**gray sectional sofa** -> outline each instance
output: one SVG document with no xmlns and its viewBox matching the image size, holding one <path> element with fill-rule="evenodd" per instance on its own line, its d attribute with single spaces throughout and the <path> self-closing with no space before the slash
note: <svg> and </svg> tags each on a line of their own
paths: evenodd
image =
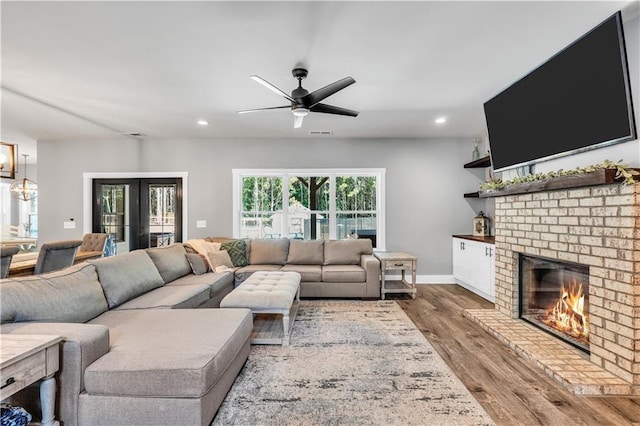
<svg viewBox="0 0 640 426">
<path fill-rule="evenodd" d="M 325 240 L 302 240 L 282 238 L 283 239 L 251 239 L 243 240 L 246 247 L 245 259 L 234 263 L 235 282 L 237 286 L 255 271 L 294 271 L 301 273 L 300 293 L 301 297 L 312 298 L 369 298 L 376 299 L 380 297 L 380 261 L 373 255 L 371 239 Z M 220 238 L 209 238 L 211 242 L 229 243 L 230 239 Z"/>
<path fill-rule="evenodd" d="M 61 368 L 57 376 L 58 384 L 56 415 L 63 425 L 208 425 L 247 359 L 250 349 L 250 335 L 254 325 L 249 309 L 215 309 L 223 297 L 232 290 L 234 278 L 232 272 L 218 273 L 205 272 L 193 267 L 183 245 L 177 244 L 169 247 L 141 250 L 76 265 L 63 270 L 37 276 L 1 280 L 0 285 L 0 333 L 49 334 L 64 336 L 61 348 Z M 31 389 L 18 395 L 26 405 L 38 399 Z"/>
<path fill-rule="evenodd" d="M 373 255 L 371 240 L 311 241 L 281 239 L 277 240 L 229 240 L 229 249 L 242 265 L 220 273 L 208 272 L 201 255 L 188 252 L 193 248 L 181 244 L 132 252 L 82 263 L 63 270 L 42 275 L 0 280 L 0 333 L 62 335 L 60 372 L 56 376 L 58 383 L 56 415 L 64 426 L 83 425 L 205 425 L 210 423 L 249 355 L 253 318 L 250 310 L 219 308 L 221 300 L 239 283 L 256 271 L 296 271 L 302 275 L 301 297 L 380 298 L 380 263 Z M 17 394 L 17 404 L 39 411 L 29 403 L 38 400 L 36 387 Z"/>
</svg>

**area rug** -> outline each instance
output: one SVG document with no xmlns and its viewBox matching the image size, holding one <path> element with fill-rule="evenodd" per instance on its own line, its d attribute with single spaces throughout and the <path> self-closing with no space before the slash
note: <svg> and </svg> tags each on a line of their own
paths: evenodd
<svg viewBox="0 0 640 426">
<path fill-rule="evenodd" d="M 248 361 L 214 418 L 213 425 L 490 425 L 495 424 L 395 301 L 302 301 L 293 329 L 290 346 L 253 346 Z"/>
</svg>

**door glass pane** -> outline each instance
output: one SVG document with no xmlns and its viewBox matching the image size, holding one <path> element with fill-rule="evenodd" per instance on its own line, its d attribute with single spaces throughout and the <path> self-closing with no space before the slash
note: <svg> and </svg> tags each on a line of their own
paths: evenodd
<svg viewBox="0 0 640 426">
<path fill-rule="evenodd" d="M 101 232 L 110 234 L 120 250 L 128 251 L 129 221 L 128 212 L 129 196 L 129 185 L 125 184 L 106 184 L 101 186 L 102 190 L 101 197 L 102 195 L 101 228 Z M 127 243 L 127 244 L 118 244 L 120 243 Z"/>
<path fill-rule="evenodd" d="M 176 184 L 149 184 L 149 247 L 160 247 L 169 245 L 175 243 L 175 230 Z"/>
</svg>

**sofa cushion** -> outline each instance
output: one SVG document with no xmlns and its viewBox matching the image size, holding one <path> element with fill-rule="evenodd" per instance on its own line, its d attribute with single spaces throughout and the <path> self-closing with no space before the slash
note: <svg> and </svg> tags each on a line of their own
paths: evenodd
<svg viewBox="0 0 640 426">
<path fill-rule="evenodd" d="M 366 278 L 366 274 L 364 269 L 357 265 L 326 265 L 322 267 L 322 282 L 338 282 L 342 283 L 351 282 L 365 282 Z"/>
<path fill-rule="evenodd" d="M 324 242 L 324 265 L 347 264 L 357 265 L 360 264 L 362 254 L 372 254 L 372 242 L 368 239 L 350 239 L 348 240 L 329 240 Z"/>
<path fill-rule="evenodd" d="M 308 265 L 322 265 L 324 260 L 324 240 L 291 240 L 290 243 L 288 255 L 287 264 Z"/>
<path fill-rule="evenodd" d="M 281 271 L 289 271 L 296 272 L 300 273 L 301 277 L 301 282 L 317 282 L 322 281 L 322 265 L 305 265 L 287 264 L 281 268 Z"/>
<path fill-rule="evenodd" d="M 198 307 L 209 299 L 211 292 L 209 285 L 184 285 L 180 286 L 165 286 L 154 289 L 148 292 L 118 306 L 116 310 L 136 309 L 164 308 L 167 309 L 186 309 Z"/>
<path fill-rule="evenodd" d="M 198 275 L 204 274 L 208 272 L 210 268 L 209 265 L 208 260 L 204 255 L 197 253 L 187 253 L 186 257 L 191 267 L 193 274 Z"/>
<path fill-rule="evenodd" d="M 151 309 L 139 310 L 108 311 L 91 322 L 109 327 L 111 348 L 109 352 L 86 368 L 84 376 L 86 392 L 90 395 L 104 395 L 142 397 L 174 397 L 199 398 L 207 394 L 224 373 L 247 342 L 253 329 L 252 313 L 247 309 L 174 309 L 170 310 Z"/>
<path fill-rule="evenodd" d="M 81 263 L 62 270 L 35 276 L 11 278 L 3 280 L 0 286 L 0 311 L 2 323 L 31 321 L 46 322 L 61 322 L 82 323 L 90 320 L 108 310 L 107 303 L 94 266 L 85 263 Z"/>
<path fill-rule="evenodd" d="M 166 247 L 157 247 L 146 249 L 147 253 L 157 268 L 165 283 L 169 282 L 188 274 L 192 272 L 191 267 L 186 257 L 187 252 L 182 244 L 177 243 Z"/>
<path fill-rule="evenodd" d="M 240 267 L 248 265 L 247 250 L 247 245 L 245 240 L 240 239 L 223 242 L 219 249 L 227 251 L 231 259 L 233 267 Z"/>
<path fill-rule="evenodd" d="M 284 265 L 287 263 L 289 244 L 289 239 L 285 238 L 279 239 L 254 239 L 251 241 L 250 264 L 253 265 Z"/>
<path fill-rule="evenodd" d="M 247 266 L 240 268 L 235 271 L 234 284 L 236 287 L 245 280 L 255 272 L 260 271 L 278 271 L 283 267 L 280 265 L 247 265 Z"/>
<path fill-rule="evenodd" d="M 145 250 L 137 250 L 119 255 L 87 261 L 95 266 L 98 274 L 99 280 L 110 308 L 114 308 L 131 299 L 163 285 L 164 281 L 158 270 Z"/>
<path fill-rule="evenodd" d="M 211 292 L 210 297 L 213 297 L 225 288 L 231 286 L 232 288 L 234 281 L 234 277 L 233 272 L 229 272 L 217 273 L 211 272 L 200 275 L 188 275 L 172 282 L 166 285 L 165 287 L 179 286 L 206 285 L 210 288 Z"/>
</svg>

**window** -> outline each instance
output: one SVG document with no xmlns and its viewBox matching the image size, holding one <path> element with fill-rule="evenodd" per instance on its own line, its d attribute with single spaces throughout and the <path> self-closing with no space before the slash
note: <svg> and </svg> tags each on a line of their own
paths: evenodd
<svg viewBox="0 0 640 426">
<path fill-rule="evenodd" d="M 10 192 L 10 183 L 0 183 L 0 236 L 5 237 L 37 238 L 38 232 L 37 212 L 38 198 L 34 198 L 28 201 L 22 201 L 11 197 Z"/>
<path fill-rule="evenodd" d="M 312 240 L 318 239 L 370 238 L 376 248 L 384 249 L 384 204 L 384 169 L 276 170 L 234 169 L 234 235 L 239 238 L 279 238 L 283 237 Z"/>
</svg>

